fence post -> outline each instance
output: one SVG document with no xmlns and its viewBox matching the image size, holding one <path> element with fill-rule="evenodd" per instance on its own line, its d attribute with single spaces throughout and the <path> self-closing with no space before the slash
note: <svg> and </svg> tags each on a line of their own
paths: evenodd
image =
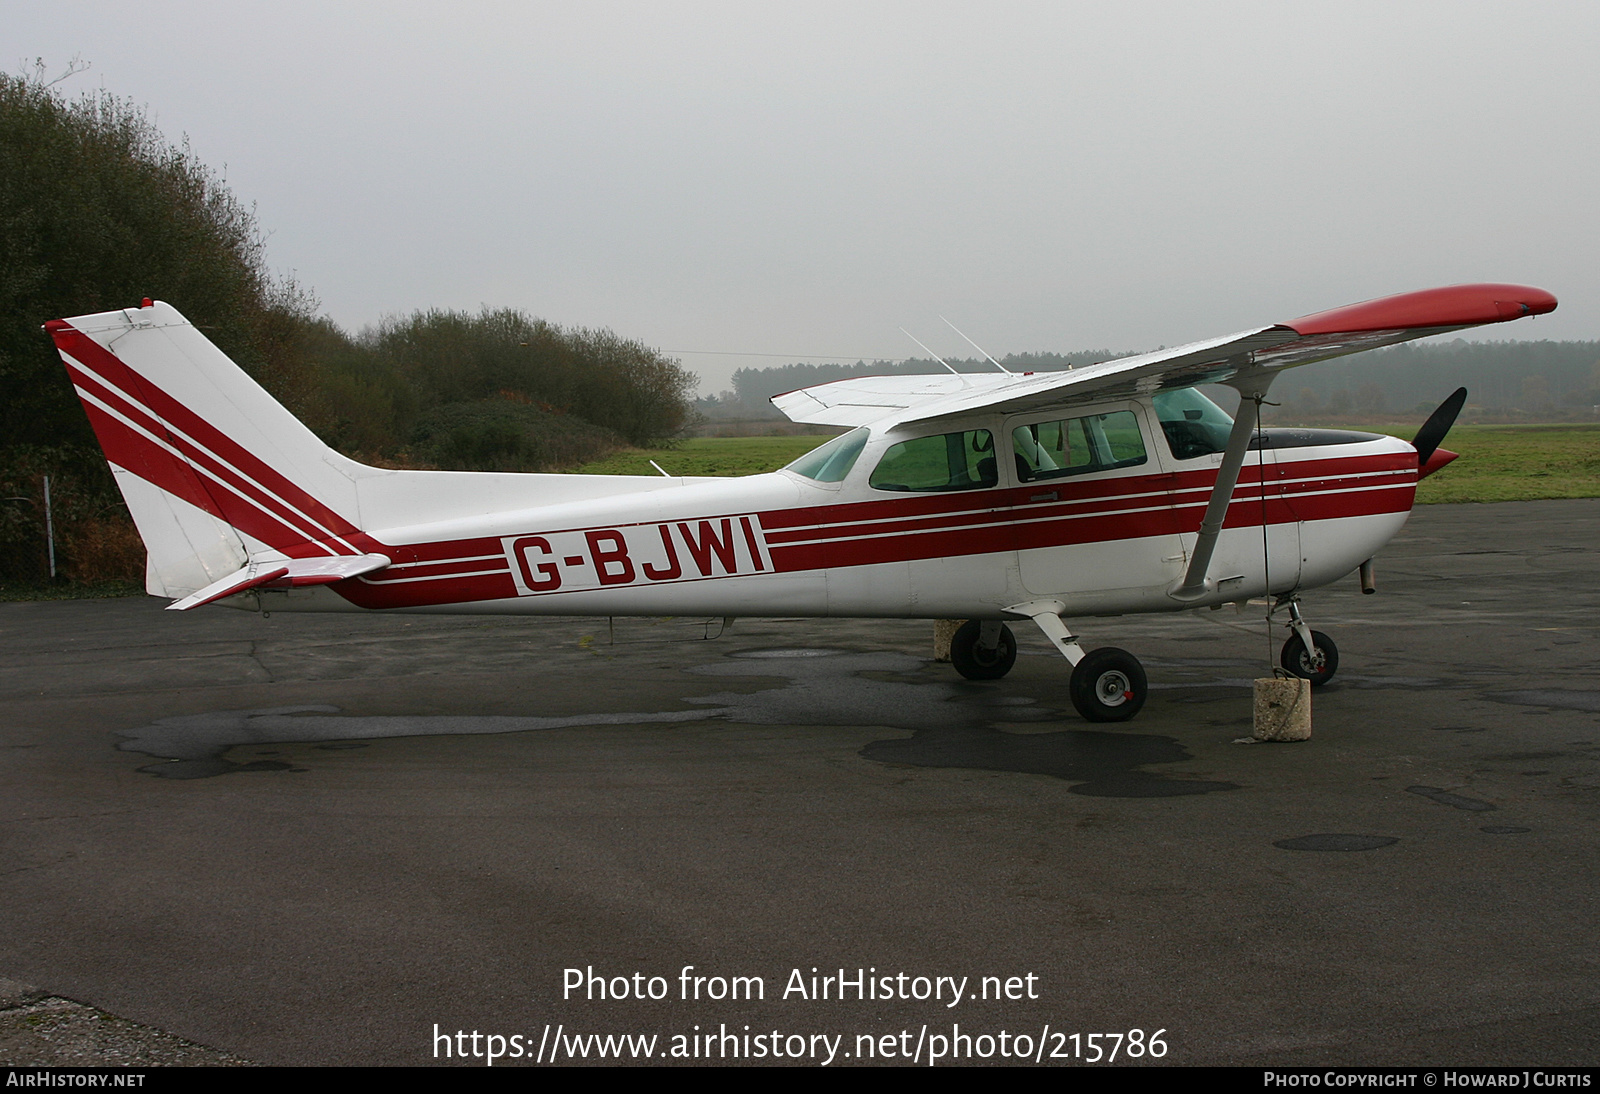
<svg viewBox="0 0 1600 1094">
<path fill-rule="evenodd" d="M 53 533 L 53 519 L 50 492 L 50 486 L 49 475 L 44 475 L 43 480 L 43 492 L 46 523 L 50 579 L 54 581 L 56 577 L 56 563 Z"/>
</svg>

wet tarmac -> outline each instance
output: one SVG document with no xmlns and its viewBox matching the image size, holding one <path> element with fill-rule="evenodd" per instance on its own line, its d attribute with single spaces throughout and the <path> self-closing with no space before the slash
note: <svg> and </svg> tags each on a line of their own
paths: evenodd
<svg viewBox="0 0 1600 1094">
<path fill-rule="evenodd" d="M 1424 508 L 1378 562 L 1380 595 L 1363 597 L 1354 579 L 1306 597 L 1307 618 L 1340 644 L 1340 677 L 1315 694 L 1311 742 L 1249 746 L 1252 677 L 1265 674 L 1283 639 L 1249 616 L 1224 612 L 1074 621 L 1087 645 L 1121 645 L 1142 657 L 1153 685 L 1148 705 L 1126 726 L 1089 726 L 1071 710 L 1066 663 L 1020 624 L 1018 665 L 1003 682 L 971 683 L 927 659 L 932 626 L 921 622 L 741 620 L 720 638 L 699 619 L 616 620 L 572 620 L 165 613 L 157 600 L 0 604 L 0 975 L 231 1055 L 264 1063 L 434 1063 L 438 1030 L 522 1036 L 529 1056 L 545 1031 L 658 1034 L 662 1040 L 719 1030 L 841 1035 L 850 1053 L 857 1035 L 1023 1032 L 1054 1054 L 1060 1034 L 1165 1030 L 1166 1063 L 1594 1064 L 1600 1055 L 1596 822 L 1600 799 L 1600 500 Z M 784 989 L 813 971 L 895 977 L 1032 977 L 1036 998 L 808 998 Z M 664 999 L 562 997 L 566 969 L 667 984 Z M 761 978 L 765 999 L 681 999 L 691 976 Z"/>
</svg>

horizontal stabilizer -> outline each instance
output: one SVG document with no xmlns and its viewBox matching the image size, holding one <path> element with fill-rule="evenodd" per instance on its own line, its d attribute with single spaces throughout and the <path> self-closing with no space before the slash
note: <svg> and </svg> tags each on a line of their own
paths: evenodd
<svg viewBox="0 0 1600 1094">
<path fill-rule="evenodd" d="M 382 554 L 365 554 L 354 556 L 338 556 L 304 559 L 290 559 L 273 562 L 252 562 L 236 572 L 168 606 L 168 610 L 184 611 L 256 588 L 285 588 L 329 584 L 381 569 L 389 565 L 392 559 Z"/>
</svg>

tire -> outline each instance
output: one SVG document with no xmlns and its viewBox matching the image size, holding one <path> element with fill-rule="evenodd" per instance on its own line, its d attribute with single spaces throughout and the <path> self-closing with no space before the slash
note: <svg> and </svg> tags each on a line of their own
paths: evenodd
<svg viewBox="0 0 1600 1094">
<path fill-rule="evenodd" d="M 1147 677 L 1138 659 L 1123 649 L 1104 647 L 1088 652 L 1073 669 L 1070 685 L 1070 694 L 1074 706 L 1085 719 L 1092 722 L 1121 722 L 1133 718 L 1144 705 L 1148 691 Z"/>
<path fill-rule="evenodd" d="M 1322 632 L 1311 631 L 1312 639 L 1321 660 L 1308 654 L 1299 635 L 1292 635 L 1281 649 L 1280 663 L 1285 670 L 1298 677 L 1308 680 L 1314 688 L 1325 684 L 1334 676 L 1338 666 L 1338 650 L 1332 639 Z"/>
<path fill-rule="evenodd" d="M 1016 640 L 1009 627 L 1002 623 L 997 648 L 985 651 L 978 644 L 982 623 L 977 620 L 969 620 L 956 631 L 951 640 L 951 661 L 956 670 L 968 680 L 993 680 L 1003 678 L 1014 665 L 1017 654 Z"/>
</svg>

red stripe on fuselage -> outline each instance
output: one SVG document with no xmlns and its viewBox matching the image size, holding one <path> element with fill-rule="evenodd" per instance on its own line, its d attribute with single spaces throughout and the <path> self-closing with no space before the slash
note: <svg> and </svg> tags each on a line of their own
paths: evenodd
<svg viewBox="0 0 1600 1094">
<path fill-rule="evenodd" d="M 396 582 L 439 579 L 453 575 L 468 574 L 489 570 L 509 570 L 506 556 L 502 553 L 492 558 L 464 559 L 448 559 L 435 562 L 421 562 L 392 566 L 378 572 L 365 576 L 364 580 L 374 583 Z"/>
<path fill-rule="evenodd" d="M 1198 528 L 1215 470 L 1073 483 L 1069 479 L 1005 490 L 930 497 L 900 498 L 762 512 L 763 528 L 781 527 L 815 542 L 781 544 L 769 533 L 769 549 L 776 573 L 843 567 L 1192 533 Z M 1407 511 L 1413 498 L 1415 464 L 1403 453 L 1304 461 L 1268 467 L 1265 508 L 1269 524 Z M 365 608 L 396 609 L 517 597 L 511 573 L 494 560 L 467 561 L 501 551 L 498 538 L 422 543 L 389 551 L 397 562 L 416 562 L 414 566 L 373 574 L 335 587 L 353 603 Z M 1254 467 L 1229 509 L 1226 527 L 1259 527 L 1263 512 L 1261 476 Z M 1056 490 L 1063 496 L 1059 503 L 1031 503 L 1032 496 Z M 971 527 L 973 520 L 997 522 L 991 527 Z M 550 534 L 550 529 L 530 529 L 529 534 Z M 935 514 L 942 511 L 949 518 L 941 525 Z M 1308 481 L 1279 483 L 1279 477 Z"/>
<path fill-rule="evenodd" d="M 516 598 L 517 590 L 508 568 L 494 573 L 444 577 L 437 580 L 407 582 L 371 580 L 360 578 L 339 583 L 334 589 L 356 606 L 369 609 L 390 609 L 439 605 Z"/>
<path fill-rule="evenodd" d="M 513 598 L 518 595 L 499 538 L 474 538 L 375 548 L 392 557 L 398 565 L 339 584 L 334 589 L 356 606 L 369 609 L 394 609 Z"/>
<path fill-rule="evenodd" d="M 1197 530 L 1216 477 L 1216 468 L 1082 481 L 1064 477 L 997 491 L 837 504 L 762 514 L 775 564 L 780 571 L 858 565 L 1192 533 Z M 1409 510 L 1414 497 L 1415 460 L 1404 452 L 1292 461 L 1243 468 L 1224 526 L 1232 528 L 1275 524 Z"/>
</svg>

